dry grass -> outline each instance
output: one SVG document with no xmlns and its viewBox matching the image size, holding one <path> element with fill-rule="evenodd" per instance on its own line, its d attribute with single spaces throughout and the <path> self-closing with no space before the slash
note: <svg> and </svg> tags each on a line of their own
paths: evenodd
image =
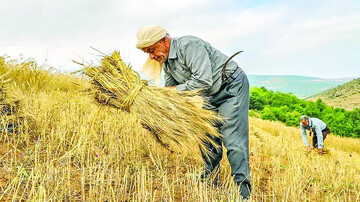
<svg viewBox="0 0 360 202">
<path fill-rule="evenodd" d="M 250 149 L 253 155 L 251 159 L 252 174 L 254 186 L 258 189 L 258 193 L 266 193 L 266 198 L 277 201 L 279 200 L 302 201 L 306 200 L 329 201 L 353 201 L 360 200 L 360 159 L 360 142 L 358 139 L 344 138 L 329 135 L 325 142 L 325 154 L 320 157 L 315 149 L 311 153 L 307 153 L 301 139 L 299 128 L 286 127 L 281 123 L 266 121 L 258 119 L 251 119 L 251 145 Z M 263 200 L 263 196 L 253 196 L 259 200 Z"/>
<path fill-rule="evenodd" d="M 29 69 L 16 69 L 16 75 L 11 71 L 9 75 L 12 79 L 21 74 L 23 79 L 11 84 L 11 94 L 21 100 L 21 109 L 23 113 L 34 118 L 35 129 L 24 130 L 18 134 L 10 133 L 2 133 L 0 137 L 0 200 L 69 201 L 211 201 L 234 201 L 239 196 L 230 176 L 230 167 L 226 158 L 222 161 L 220 185 L 215 187 L 197 180 L 196 176 L 201 172 L 202 160 L 193 153 L 199 152 L 198 146 L 194 145 L 193 151 L 184 151 L 180 153 L 171 153 L 159 145 L 138 122 L 136 117 L 112 108 L 99 106 L 78 90 L 89 87 L 86 82 L 78 78 L 71 78 L 65 75 L 47 73 L 41 80 L 36 80 L 36 75 L 44 75 L 43 70 Z M 298 128 L 287 127 L 279 123 L 250 118 L 250 152 L 251 178 L 253 186 L 252 201 L 360 201 L 360 143 L 359 139 L 342 138 L 329 135 L 325 142 L 325 154 L 321 157 L 314 151 L 308 154 L 303 145 Z M 27 85 L 25 81 L 32 81 L 32 85 Z M 41 85 L 45 80 L 48 85 Z M 8 67 L 3 65 L 1 71 Z"/>
</svg>

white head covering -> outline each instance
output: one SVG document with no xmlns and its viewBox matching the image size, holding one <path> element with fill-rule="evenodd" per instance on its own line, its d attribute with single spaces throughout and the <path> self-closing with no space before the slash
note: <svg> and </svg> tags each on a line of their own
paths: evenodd
<svg viewBox="0 0 360 202">
<path fill-rule="evenodd" d="M 155 25 L 149 25 L 140 28 L 136 35 L 138 40 L 136 44 L 137 49 L 141 49 L 145 47 L 148 47 L 154 44 L 160 40 L 164 37 L 165 37 L 168 32 L 163 28 L 161 26 Z M 143 65 L 141 70 L 140 71 L 151 78 L 157 85 L 159 85 L 161 78 L 161 68 L 162 64 L 161 64 L 155 60 L 154 60 L 149 57 Z"/>
<path fill-rule="evenodd" d="M 154 44 L 163 38 L 168 33 L 165 29 L 160 26 L 156 25 L 149 25 L 147 26 L 141 27 L 136 36 L 137 36 L 138 42 L 137 40 L 136 47 L 139 49 L 141 49 L 145 47 L 148 47 Z"/>
</svg>

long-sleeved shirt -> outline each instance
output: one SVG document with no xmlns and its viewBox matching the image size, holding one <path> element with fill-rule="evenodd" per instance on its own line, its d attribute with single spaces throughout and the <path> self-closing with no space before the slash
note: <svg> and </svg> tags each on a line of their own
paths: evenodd
<svg viewBox="0 0 360 202">
<path fill-rule="evenodd" d="M 203 40 L 193 36 L 185 36 L 177 38 L 171 38 L 169 54 L 167 61 L 163 63 L 164 74 L 165 78 L 165 86 L 175 86 L 179 90 L 189 90 L 202 89 L 207 96 L 213 95 L 218 92 L 222 83 L 222 69 L 228 57 Z M 228 75 L 235 71 L 238 66 L 232 59 L 226 66 L 226 74 Z"/>
<path fill-rule="evenodd" d="M 300 124 L 300 128 L 303 141 L 305 145 L 305 146 L 309 146 L 309 143 L 307 137 L 306 130 L 310 130 L 311 127 L 315 132 L 317 137 L 318 149 L 323 149 L 324 147 L 322 129 L 323 131 L 326 127 L 326 124 L 321 120 L 317 118 L 309 118 L 309 123 L 307 127 L 302 126 L 301 121 Z"/>
</svg>

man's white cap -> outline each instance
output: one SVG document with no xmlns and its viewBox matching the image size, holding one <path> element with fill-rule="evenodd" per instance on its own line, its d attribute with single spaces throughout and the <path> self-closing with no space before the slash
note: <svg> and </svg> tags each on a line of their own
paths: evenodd
<svg viewBox="0 0 360 202">
<path fill-rule="evenodd" d="M 148 47 L 154 44 L 160 40 L 164 37 L 165 37 L 168 32 L 165 29 L 158 25 L 149 25 L 140 28 L 136 35 L 138 40 L 136 44 L 137 49 L 141 49 L 145 47 Z"/>
</svg>

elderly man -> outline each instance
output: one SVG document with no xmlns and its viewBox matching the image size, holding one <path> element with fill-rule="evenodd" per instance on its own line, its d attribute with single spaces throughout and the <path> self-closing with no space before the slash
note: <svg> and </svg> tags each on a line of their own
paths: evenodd
<svg viewBox="0 0 360 202">
<path fill-rule="evenodd" d="M 240 187 L 241 196 L 245 198 L 249 197 L 251 189 L 250 182 L 250 177 L 248 139 L 248 119 L 249 97 L 249 85 L 247 77 L 243 71 L 234 61 L 230 60 L 227 64 L 225 69 L 222 69 L 229 58 L 208 43 L 194 36 L 185 36 L 177 38 L 172 38 L 165 29 L 159 26 L 145 26 L 140 29 L 137 34 L 137 48 L 149 54 L 149 59 L 157 61 L 161 66 L 165 74 L 165 86 L 175 88 L 179 90 L 185 91 L 201 89 L 204 95 L 219 114 L 227 119 L 225 124 L 218 127 L 224 138 L 215 140 L 221 148 L 222 141 L 227 149 L 227 154 L 231 167 L 234 180 Z M 204 157 L 205 165 L 204 177 L 208 177 L 219 168 L 219 164 L 222 157 L 222 149 L 217 150 L 209 144 L 209 150 L 214 151 L 214 156 L 210 160 Z M 159 69 L 155 71 L 159 74 Z"/>
<path fill-rule="evenodd" d="M 313 146 L 314 148 L 318 148 L 318 153 L 321 154 L 323 153 L 324 143 L 324 141 L 328 133 L 330 132 L 326 124 L 321 120 L 317 118 L 309 118 L 308 116 L 304 115 L 300 117 L 300 128 L 303 141 L 309 152 L 311 151 L 311 148 L 308 142 L 306 131 L 307 130 L 311 131 L 310 132 L 310 137 L 312 132 L 313 134 Z"/>
</svg>

